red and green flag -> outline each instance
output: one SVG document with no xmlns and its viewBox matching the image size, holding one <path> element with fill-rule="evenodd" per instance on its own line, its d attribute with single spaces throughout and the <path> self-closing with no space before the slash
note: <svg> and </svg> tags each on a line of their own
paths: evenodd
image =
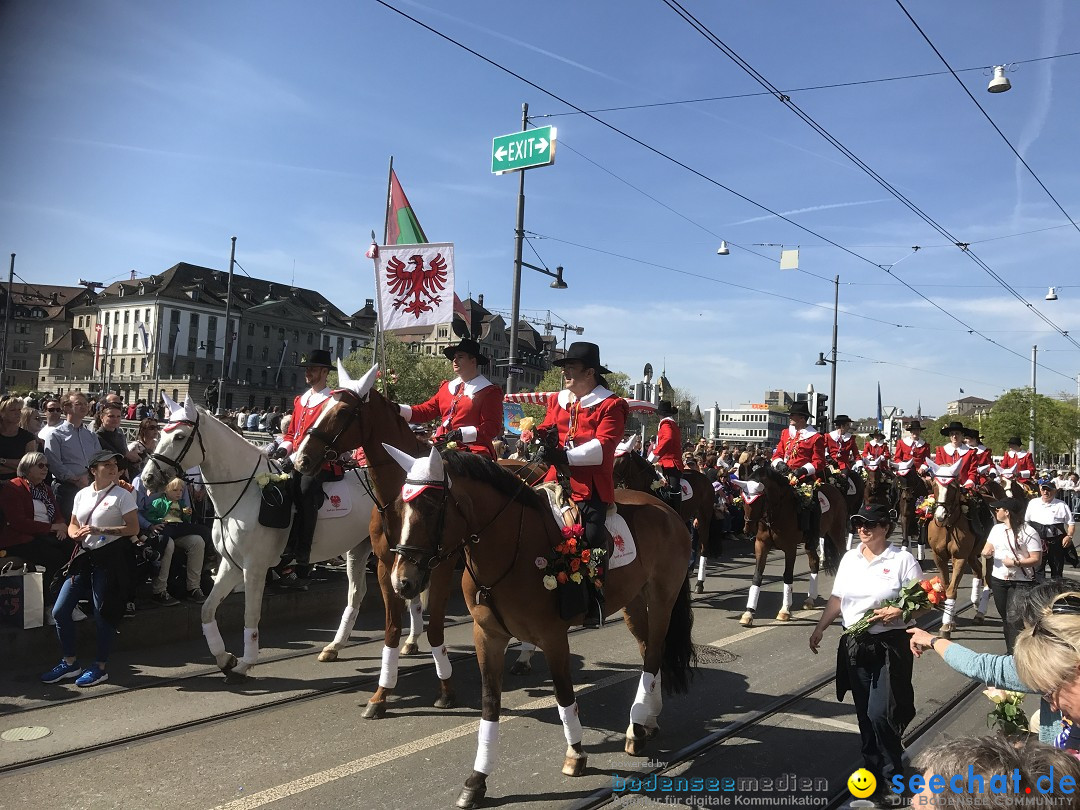
<svg viewBox="0 0 1080 810">
<path fill-rule="evenodd" d="M 395 172 L 391 168 L 390 177 L 390 192 L 387 209 L 386 232 L 386 244 L 390 245 L 405 244 L 420 244 L 429 242 L 399 182 Z"/>
</svg>

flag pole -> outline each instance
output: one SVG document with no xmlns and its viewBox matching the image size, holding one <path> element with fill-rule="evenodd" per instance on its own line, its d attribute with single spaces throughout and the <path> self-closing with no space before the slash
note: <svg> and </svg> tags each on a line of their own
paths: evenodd
<svg viewBox="0 0 1080 810">
<path fill-rule="evenodd" d="M 154 395 L 148 403 L 149 408 L 156 414 L 157 410 L 157 403 L 161 400 L 160 389 L 160 362 L 161 358 L 160 343 L 164 311 L 161 306 L 160 295 L 159 291 L 155 313 L 156 325 L 153 349 L 154 371 L 155 375 L 154 384 Z"/>
<path fill-rule="evenodd" d="M 381 304 L 378 309 L 377 328 L 379 333 L 377 337 L 377 347 L 381 352 L 380 357 L 382 388 L 383 395 L 387 396 L 388 377 L 389 373 L 386 364 L 386 336 L 382 326 L 384 314 Z M 383 244 L 387 244 L 389 219 L 391 208 L 391 201 L 393 170 L 393 154 L 389 159 L 385 214 L 384 219 L 384 231 Z M 374 265 L 376 298 L 378 301 L 379 289 L 379 281 L 377 269 L 377 264 Z M 375 357 L 375 351 L 373 350 L 373 361 Z"/>
</svg>

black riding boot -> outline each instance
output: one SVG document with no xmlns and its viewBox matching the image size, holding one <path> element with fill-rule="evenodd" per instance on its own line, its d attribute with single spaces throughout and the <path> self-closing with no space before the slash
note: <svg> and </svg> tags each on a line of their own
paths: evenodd
<svg viewBox="0 0 1080 810">
<path fill-rule="evenodd" d="M 588 501 L 579 502 L 585 544 L 591 549 L 607 551 L 610 537 L 605 525 L 606 516 L 608 505 L 594 497 Z M 589 578 L 585 576 L 587 605 L 584 627 L 598 627 L 603 624 L 604 614 L 604 599 L 602 591 L 596 589 Z M 605 577 L 607 569 L 607 556 L 604 560 Z"/>
<path fill-rule="evenodd" d="M 288 542 L 282 557 L 295 559 L 296 563 L 301 566 L 308 565 L 316 524 L 318 511 L 324 499 L 321 475 L 312 476 L 304 475 L 294 472 L 292 481 L 295 507 L 295 514 Z"/>
</svg>

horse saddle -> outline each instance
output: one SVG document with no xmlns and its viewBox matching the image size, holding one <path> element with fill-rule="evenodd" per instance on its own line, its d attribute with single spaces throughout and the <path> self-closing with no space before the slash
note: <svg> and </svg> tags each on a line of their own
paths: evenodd
<svg viewBox="0 0 1080 810">
<path fill-rule="evenodd" d="M 351 487 L 348 478 L 342 480 L 323 482 L 324 499 L 317 516 L 318 520 L 340 518 L 349 515 L 352 509 L 352 495 L 350 491 Z"/>
<path fill-rule="evenodd" d="M 628 525 L 623 517 L 618 513 L 616 504 L 611 504 L 608 510 L 605 521 L 605 527 L 612 539 L 613 546 L 609 551 L 607 567 L 609 571 L 627 565 L 637 557 L 636 546 Z M 534 488 L 546 496 L 556 523 L 559 527 L 569 527 L 581 522 L 578 508 L 569 498 L 558 482 L 547 482 Z"/>
<path fill-rule="evenodd" d="M 821 513 L 824 514 L 830 510 L 830 503 L 826 495 L 819 489 L 816 492 L 816 496 L 819 504 Z"/>
<path fill-rule="evenodd" d="M 681 477 L 680 481 L 681 485 L 681 496 L 683 501 L 689 500 L 693 498 L 693 488 L 687 479 Z"/>
</svg>

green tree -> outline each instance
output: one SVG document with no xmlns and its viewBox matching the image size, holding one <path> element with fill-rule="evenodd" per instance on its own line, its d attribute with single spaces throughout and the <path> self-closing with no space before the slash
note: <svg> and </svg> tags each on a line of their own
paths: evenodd
<svg viewBox="0 0 1080 810">
<path fill-rule="evenodd" d="M 1044 461 L 1049 456 L 1067 455 L 1071 452 L 1078 435 L 1078 420 L 1080 413 L 1072 402 L 1066 402 L 1039 394 L 1034 395 L 1036 421 L 1035 430 L 1037 446 L 1037 458 Z M 988 419 L 984 420 L 982 431 L 989 445 L 998 453 L 1004 451 L 1009 437 L 1018 436 L 1025 445 L 1029 442 L 1031 434 L 1030 414 L 1032 402 L 1032 388 L 1027 387 L 1009 390 L 995 403 Z"/>
<path fill-rule="evenodd" d="M 387 386 L 385 390 L 386 396 L 393 401 L 411 404 L 424 402 L 436 393 L 442 382 L 451 379 L 453 374 L 450 362 L 441 356 L 422 355 L 409 349 L 407 345 L 392 336 L 386 336 L 386 367 L 383 371 Z M 354 379 L 366 373 L 373 364 L 371 346 L 356 351 L 343 360 L 344 367 Z M 330 376 L 329 386 L 334 387 L 337 383 L 337 374 L 334 370 Z M 384 392 L 382 378 L 377 384 L 380 392 Z M 382 353 L 380 349 L 378 361 L 382 359 Z"/>
</svg>

